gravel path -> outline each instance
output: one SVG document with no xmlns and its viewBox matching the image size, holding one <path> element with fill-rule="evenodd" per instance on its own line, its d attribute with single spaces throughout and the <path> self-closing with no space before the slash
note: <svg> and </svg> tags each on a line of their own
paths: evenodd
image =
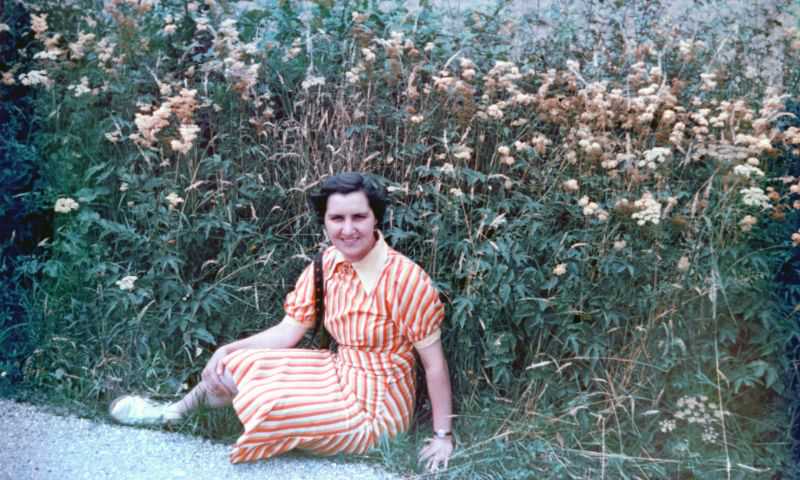
<svg viewBox="0 0 800 480">
<path fill-rule="evenodd" d="M 184 434 L 104 424 L 69 416 L 57 416 L 36 407 L 0 399 L 0 479 L 27 480 L 71 479 L 156 480 L 164 479 L 219 480 L 257 479 L 308 480 L 346 479 L 371 480 L 392 480 L 401 478 L 389 474 L 372 465 L 336 462 L 329 459 L 291 455 L 253 464 L 232 465 L 228 461 L 228 446 Z"/>
</svg>

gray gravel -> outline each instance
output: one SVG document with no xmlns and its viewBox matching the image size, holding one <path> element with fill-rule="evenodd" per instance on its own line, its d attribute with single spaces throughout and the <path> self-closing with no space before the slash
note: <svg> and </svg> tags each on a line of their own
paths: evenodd
<svg viewBox="0 0 800 480">
<path fill-rule="evenodd" d="M 27 480 L 70 479 L 156 480 L 161 479 L 224 480 L 253 479 L 280 479 L 293 480 L 339 479 L 394 480 L 399 478 L 371 465 L 339 462 L 324 458 L 289 455 L 251 464 L 231 465 L 228 460 L 228 446 L 184 434 L 105 424 L 69 416 L 57 416 L 36 407 L 0 399 L 0 479 Z"/>
</svg>

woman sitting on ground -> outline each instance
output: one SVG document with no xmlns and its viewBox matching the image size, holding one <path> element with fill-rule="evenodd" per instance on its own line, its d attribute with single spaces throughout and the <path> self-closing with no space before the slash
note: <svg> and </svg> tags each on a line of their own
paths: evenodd
<svg viewBox="0 0 800 480">
<path fill-rule="evenodd" d="M 332 244 L 323 253 L 325 327 L 338 344 L 338 352 L 293 348 L 315 324 L 314 270 L 311 264 L 303 272 L 284 303 L 285 315 L 280 323 L 258 334 L 224 345 L 215 352 L 202 372 L 202 381 L 181 400 L 171 404 L 157 404 L 137 396 L 124 396 L 111 405 L 111 416 L 125 424 L 160 424 L 175 421 L 202 404 L 215 408 L 232 404 L 245 429 L 231 453 L 232 463 L 269 458 L 296 448 L 319 454 L 360 453 L 375 445 L 382 435 L 394 436 L 409 427 L 415 401 L 415 348 L 422 360 L 433 413 L 433 436 L 420 451 L 420 461 L 433 471 L 446 466 L 453 449 L 451 430 L 451 389 L 447 364 L 440 340 L 440 327 L 445 311 L 429 277 L 419 266 L 387 245 L 379 229 L 386 207 L 386 192 L 374 179 L 359 173 L 344 173 L 324 179 L 318 192 L 310 196 L 310 203 L 318 215 Z"/>
</svg>

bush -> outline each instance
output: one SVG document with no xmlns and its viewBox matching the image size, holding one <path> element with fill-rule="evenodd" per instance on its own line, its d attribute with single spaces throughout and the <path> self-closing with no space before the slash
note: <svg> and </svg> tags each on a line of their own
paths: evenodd
<svg viewBox="0 0 800 480">
<path fill-rule="evenodd" d="M 89 401 L 103 401 L 132 388 L 173 396 L 193 383 L 215 346 L 278 321 L 282 299 L 321 241 L 319 229 L 305 207 L 304 195 L 324 173 L 365 169 L 387 180 L 394 203 L 385 233 L 391 244 L 423 265 L 436 281 L 450 308 L 445 336 L 461 416 L 489 418 L 489 428 L 458 421 L 466 444 L 451 475 L 526 477 L 533 469 L 553 478 L 616 475 L 664 476 L 773 475 L 788 453 L 783 400 L 784 349 L 796 317 L 783 306 L 773 278 L 800 238 L 795 232 L 798 182 L 787 175 L 786 155 L 799 147 L 800 134 L 783 113 L 785 96 L 797 93 L 797 34 L 789 29 L 777 37 L 743 21 L 733 42 L 718 35 L 724 19 L 707 20 L 695 35 L 665 18 L 662 4 L 608 6 L 591 2 L 510 18 L 502 12 L 469 12 L 455 37 L 434 8 L 409 9 L 403 4 L 313 1 L 303 7 L 280 1 L 247 10 L 233 4 L 119 1 L 97 11 L 90 5 L 42 6 L 31 22 L 38 65 L 8 81 L 38 85 L 36 148 L 47 184 L 36 192 L 56 209 L 52 238 L 25 265 L 35 317 L 31 322 L 37 348 L 23 363 L 26 381 Z M 753 69 L 753 58 L 772 57 L 781 50 L 785 63 L 763 73 Z M 766 88 L 768 74 L 780 79 L 783 90 Z"/>
</svg>

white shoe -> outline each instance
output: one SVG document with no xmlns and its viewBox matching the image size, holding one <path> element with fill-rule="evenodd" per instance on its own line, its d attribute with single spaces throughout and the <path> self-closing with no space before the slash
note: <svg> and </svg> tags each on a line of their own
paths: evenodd
<svg viewBox="0 0 800 480">
<path fill-rule="evenodd" d="M 114 400 L 109 407 L 109 413 L 117 422 L 128 425 L 163 425 L 176 422 L 180 420 L 181 416 L 172 404 L 168 404 L 158 403 L 143 397 L 131 395 L 125 395 Z"/>
</svg>

